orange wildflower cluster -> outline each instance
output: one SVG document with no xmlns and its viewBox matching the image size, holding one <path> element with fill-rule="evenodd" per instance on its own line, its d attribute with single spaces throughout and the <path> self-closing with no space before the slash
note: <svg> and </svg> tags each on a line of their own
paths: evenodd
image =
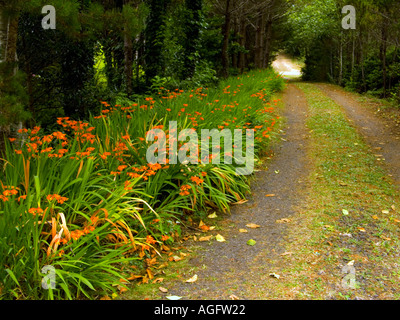
<svg viewBox="0 0 400 320">
<path fill-rule="evenodd" d="M 187 195 L 191 194 L 189 193 L 191 192 L 187 191 L 191 189 L 191 186 L 189 185 L 182 185 L 180 188 L 180 192 L 179 194 L 183 196 Z"/>
<path fill-rule="evenodd" d="M 60 196 L 61 195 L 55 194 L 50 194 L 47 196 L 47 200 L 50 201 L 56 200 L 59 204 L 63 204 L 65 201 L 69 200 L 68 198 Z"/>
<path fill-rule="evenodd" d="M 204 180 L 196 176 L 192 176 L 190 179 L 191 181 L 196 183 L 198 185 L 202 184 L 204 181 Z"/>
<path fill-rule="evenodd" d="M 93 144 L 95 140 L 95 136 L 91 132 L 96 128 L 91 126 L 88 122 L 86 122 L 73 120 L 69 120 L 69 117 L 61 117 L 57 119 L 57 123 L 62 126 L 63 126 L 66 131 L 70 131 L 72 130 L 77 140 L 82 143 L 89 142 Z"/>
<path fill-rule="evenodd" d="M 43 212 L 43 209 L 39 208 L 31 208 L 27 211 L 34 216 L 43 214 L 44 210 Z"/>
<path fill-rule="evenodd" d="M 3 186 L 4 191 L 0 195 L 0 199 L 4 202 L 8 201 L 10 199 L 7 197 L 11 196 L 19 194 L 18 193 L 18 189 L 20 189 L 13 186 Z"/>
</svg>

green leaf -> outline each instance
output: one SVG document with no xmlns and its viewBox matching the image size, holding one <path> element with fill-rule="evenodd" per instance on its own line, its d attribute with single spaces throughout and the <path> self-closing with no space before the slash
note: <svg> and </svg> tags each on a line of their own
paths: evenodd
<svg viewBox="0 0 400 320">
<path fill-rule="evenodd" d="M 254 246 L 256 243 L 256 241 L 252 239 L 251 239 L 247 241 L 247 244 L 251 246 Z"/>
</svg>

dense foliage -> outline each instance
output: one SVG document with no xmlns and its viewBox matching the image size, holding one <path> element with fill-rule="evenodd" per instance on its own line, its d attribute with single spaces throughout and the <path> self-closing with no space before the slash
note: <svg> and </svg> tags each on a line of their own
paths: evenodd
<svg viewBox="0 0 400 320">
<path fill-rule="evenodd" d="M 342 29 L 342 20 L 347 15 L 342 13 L 342 8 L 350 3 L 339 0 L 320 1 L 294 0 L 293 5 L 289 12 L 288 27 L 292 36 L 287 38 L 286 45 L 287 49 L 294 54 L 305 58 L 305 67 L 303 71 L 305 80 L 331 81 L 359 92 L 369 92 L 379 96 L 400 101 L 400 61 L 399 40 L 400 26 L 399 22 L 400 6 L 399 1 L 386 0 L 376 1 L 362 0 L 352 1 L 351 5 L 356 9 L 356 29 Z"/>
</svg>

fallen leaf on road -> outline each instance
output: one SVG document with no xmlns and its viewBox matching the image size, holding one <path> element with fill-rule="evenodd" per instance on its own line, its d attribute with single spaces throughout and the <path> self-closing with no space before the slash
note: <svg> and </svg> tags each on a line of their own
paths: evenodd
<svg viewBox="0 0 400 320">
<path fill-rule="evenodd" d="M 247 241 L 247 244 L 251 246 L 254 246 L 256 243 L 256 241 L 252 239 L 251 239 Z"/>
<path fill-rule="evenodd" d="M 221 235 L 219 234 L 216 236 L 216 240 L 220 242 L 222 242 L 226 241 L 224 237 Z"/>
<path fill-rule="evenodd" d="M 366 232 L 365 228 L 360 227 L 356 228 L 361 232 Z"/>
<path fill-rule="evenodd" d="M 345 215 L 348 215 L 349 213 L 349 211 L 345 209 L 342 209 L 342 213 Z"/>
<path fill-rule="evenodd" d="M 396 209 L 395 205 L 392 205 L 391 207 L 393 211 L 396 211 Z"/>
<path fill-rule="evenodd" d="M 246 227 L 254 229 L 256 228 L 260 228 L 262 226 L 252 223 L 248 223 L 250 224 L 246 224 Z"/>
<path fill-rule="evenodd" d="M 207 241 L 212 240 L 210 239 L 214 236 L 212 235 L 207 236 L 201 237 L 197 240 L 202 242 L 203 241 Z"/>
<path fill-rule="evenodd" d="M 205 225 L 203 221 L 201 220 L 200 220 L 199 225 L 200 229 L 203 225 Z"/>
<path fill-rule="evenodd" d="M 240 300 L 240 298 L 233 294 L 232 294 L 228 297 L 232 300 Z"/>
<path fill-rule="evenodd" d="M 389 238 L 383 235 L 382 235 L 379 237 L 383 239 L 384 240 L 389 241 L 392 239 L 390 238 Z"/>
<path fill-rule="evenodd" d="M 393 221 L 397 223 L 400 223 L 400 220 L 398 219 L 394 219 Z"/>
<path fill-rule="evenodd" d="M 194 276 L 184 282 L 190 283 L 194 283 L 193 282 L 197 281 L 198 277 L 196 273 Z"/>
<path fill-rule="evenodd" d="M 275 197 L 275 194 L 266 194 L 268 195 L 264 195 L 267 197 Z"/>
<path fill-rule="evenodd" d="M 280 277 L 281 276 L 275 273 L 270 273 L 269 275 L 272 277 L 279 279 Z"/>
<path fill-rule="evenodd" d="M 276 220 L 276 223 L 287 223 L 291 221 L 291 220 L 287 218 L 282 218 L 284 219 Z"/>
<path fill-rule="evenodd" d="M 210 227 L 204 224 L 199 228 L 204 231 L 209 231 L 210 229 Z"/>
<path fill-rule="evenodd" d="M 239 232 L 243 233 L 247 233 L 249 231 L 245 229 L 239 229 Z"/>
<path fill-rule="evenodd" d="M 376 215 L 374 215 L 371 217 L 375 220 L 378 220 L 380 218 Z"/>
<path fill-rule="evenodd" d="M 177 296 L 167 296 L 166 298 L 170 300 L 178 300 L 182 298 L 183 297 Z"/>
<path fill-rule="evenodd" d="M 292 255 L 292 252 L 285 252 L 281 254 L 279 255 L 281 256 Z"/>
<path fill-rule="evenodd" d="M 155 283 L 159 283 L 163 282 L 164 278 L 157 278 L 153 280 L 152 283 L 154 284 Z"/>
<path fill-rule="evenodd" d="M 382 210 L 382 213 L 385 214 L 389 214 L 389 210 Z"/>
<path fill-rule="evenodd" d="M 166 293 L 168 292 L 168 289 L 160 286 L 159 289 L 161 292 Z"/>
</svg>

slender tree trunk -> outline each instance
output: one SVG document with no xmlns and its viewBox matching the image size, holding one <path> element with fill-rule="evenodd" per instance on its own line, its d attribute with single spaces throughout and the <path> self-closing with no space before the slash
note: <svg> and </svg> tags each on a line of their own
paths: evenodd
<svg viewBox="0 0 400 320">
<path fill-rule="evenodd" d="M 125 81 L 126 87 L 126 91 L 129 97 L 132 94 L 133 90 L 133 81 L 132 83 L 133 77 L 133 44 L 132 37 L 127 29 L 127 27 L 125 27 L 124 38 L 124 61 L 125 61 L 124 65 Z"/>
<path fill-rule="evenodd" d="M 387 44 L 387 25 L 386 21 L 384 21 L 382 27 L 382 38 L 380 54 L 382 63 L 383 79 L 383 97 L 386 98 L 387 92 L 387 68 L 386 64 Z"/>
<path fill-rule="evenodd" d="M 270 17 L 269 16 L 267 21 L 266 28 L 266 35 L 265 46 L 263 64 L 263 68 L 267 68 L 269 66 L 271 53 L 272 37 L 272 21 Z"/>
<path fill-rule="evenodd" d="M 342 34 L 339 39 L 340 43 L 339 44 L 339 72 L 338 81 L 338 85 L 340 85 L 342 84 L 343 74 L 343 45 Z"/>
<path fill-rule="evenodd" d="M 230 6 L 231 0 L 226 0 L 225 15 L 225 22 L 222 29 L 223 33 L 223 37 L 222 56 L 222 76 L 226 78 L 228 77 L 229 73 L 229 57 L 228 53 L 229 37 L 230 30 L 231 20 Z"/>
<path fill-rule="evenodd" d="M 8 20 L 0 8 L 0 62 L 4 61 L 5 60 L 5 56 L 7 39 L 7 30 Z"/>
<path fill-rule="evenodd" d="M 261 46 L 262 42 L 261 37 L 262 39 L 262 26 L 261 28 L 262 21 L 262 17 L 260 14 L 257 19 L 256 29 L 255 40 L 255 56 L 254 58 L 255 68 L 260 68 L 260 64 L 262 55 L 262 50 Z"/>
<path fill-rule="evenodd" d="M 7 32 L 7 38 L 5 54 L 5 60 L 7 63 L 14 64 L 17 62 L 17 49 L 18 27 L 18 23 L 19 17 L 20 16 L 16 15 L 14 16 L 10 16 L 8 21 Z M 16 72 L 17 68 L 14 68 L 14 72 Z"/>
<path fill-rule="evenodd" d="M 240 24 L 240 29 L 239 27 L 240 38 L 239 42 L 242 49 L 245 48 L 246 42 L 246 23 L 244 18 L 242 18 Z M 241 50 L 239 54 L 239 65 L 240 73 L 242 73 L 244 72 L 245 64 L 245 58 L 246 58 L 245 54 L 246 53 Z"/>
</svg>

